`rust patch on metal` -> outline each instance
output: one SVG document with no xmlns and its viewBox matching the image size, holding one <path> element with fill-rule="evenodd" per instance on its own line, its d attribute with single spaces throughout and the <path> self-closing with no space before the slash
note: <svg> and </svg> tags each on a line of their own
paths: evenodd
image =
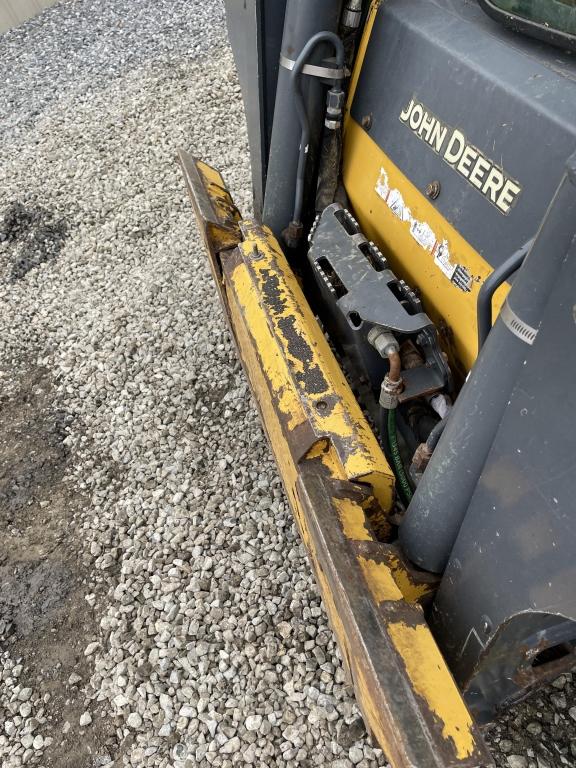
<svg viewBox="0 0 576 768">
<path fill-rule="evenodd" d="M 512 680 L 519 686 L 525 688 L 527 694 L 535 687 L 554 679 L 562 673 L 572 669 L 576 660 L 576 648 L 565 643 L 567 653 L 561 657 L 533 667 L 534 659 L 554 645 L 543 639 L 535 646 L 529 648 L 520 646 L 519 651 L 524 657 L 524 661 L 512 676 Z M 482 666 L 480 661 L 478 666 Z"/>
</svg>

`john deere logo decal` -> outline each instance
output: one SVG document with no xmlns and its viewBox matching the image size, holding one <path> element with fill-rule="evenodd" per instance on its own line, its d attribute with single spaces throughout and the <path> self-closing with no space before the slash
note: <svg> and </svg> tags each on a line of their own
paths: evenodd
<svg viewBox="0 0 576 768">
<path fill-rule="evenodd" d="M 400 121 L 408 126 L 418 138 L 430 146 L 449 165 L 473 186 L 503 214 L 507 215 L 515 203 L 522 189 L 519 183 L 507 175 L 503 169 L 485 155 L 477 148 L 468 142 L 463 132 L 444 123 L 418 101 L 412 98 L 400 115 Z"/>
</svg>

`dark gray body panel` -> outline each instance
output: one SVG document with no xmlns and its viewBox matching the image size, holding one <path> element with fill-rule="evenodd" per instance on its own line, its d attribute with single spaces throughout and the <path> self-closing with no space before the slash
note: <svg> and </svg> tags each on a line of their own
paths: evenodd
<svg viewBox="0 0 576 768">
<path fill-rule="evenodd" d="M 532 666 L 531 661 L 550 644 L 565 653 L 570 661 L 570 647 L 576 640 L 576 623 L 564 622 L 563 617 L 576 621 L 576 441 L 574 435 L 576 404 L 576 241 L 555 281 L 534 345 L 526 347 L 526 359 L 511 395 L 457 539 L 435 603 L 434 628 L 457 681 L 489 707 L 502 698 L 512 698 L 526 683 L 536 684 L 547 665 Z M 500 641 L 499 635 L 507 636 L 507 646 Z"/>
<path fill-rule="evenodd" d="M 511 394 L 523 367 L 560 271 L 576 235 L 576 153 L 567 165 L 566 173 L 535 239 L 518 272 L 502 309 L 481 350 L 478 358 L 458 396 L 443 433 L 426 470 L 414 494 L 401 528 L 402 544 L 409 557 L 422 568 L 439 573 L 444 571 L 476 487 Z"/>
<path fill-rule="evenodd" d="M 373 115 L 369 134 L 408 178 L 423 192 L 431 181 L 440 181 L 441 191 L 433 205 L 491 265 L 496 266 L 533 236 L 563 175 L 565 162 L 576 148 L 576 63 L 569 55 L 506 30 L 485 15 L 476 3 L 445 0 L 388 0 L 379 8 L 352 106 L 352 116 L 360 124 L 364 115 Z M 506 216 L 398 119 L 411 98 L 415 98 L 447 125 L 462 131 L 469 141 L 523 187 L 514 206 Z"/>
<path fill-rule="evenodd" d="M 263 203 L 273 119 L 284 19 L 287 0 L 226 0 L 226 14 L 228 34 L 240 80 L 246 116 L 250 149 L 253 187 L 255 217 L 260 218 Z"/>
</svg>

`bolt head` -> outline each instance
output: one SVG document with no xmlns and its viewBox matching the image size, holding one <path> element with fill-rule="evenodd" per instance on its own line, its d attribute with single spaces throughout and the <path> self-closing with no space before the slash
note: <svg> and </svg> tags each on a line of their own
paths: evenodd
<svg viewBox="0 0 576 768">
<path fill-rule="evenodd" d="M 363 116 L 361 121 L 361 125 L 364 130 L 368 131 L 370 130 L 372 126 L 373 120 L 372 114 L 368 114 L 368 115 Z"/>
<path fill-rule="evenodd" d="M 426 186 L 426 194 L 429 198 L 435 200 L 439 195 L 441 190 L 440 181 L 435 180 L 431 182 Z"/>
</svg>

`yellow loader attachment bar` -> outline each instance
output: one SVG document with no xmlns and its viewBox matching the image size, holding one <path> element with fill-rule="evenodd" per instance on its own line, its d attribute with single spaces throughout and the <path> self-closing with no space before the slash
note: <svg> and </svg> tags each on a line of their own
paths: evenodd
<svg viewBox="0 0 576 768">
<path fill-rule="evenodd" d="M 310 558 L 321 594 L 368 729 L 383 749 L 393 768 L 476 768 L 494 765 L 427 625 L 420 604 L 434 587 L 430 580 L 414 574 L 405 563 L 395 545 L 387 542 L 386 513 L 391 509 L 395 482 L 390 468 L 283 253 L 270 231 L 252 220 L 243 222 L 218 172 L 182 151 L 180 158 L 201 231 L 205 239 L 213 275 L 295 517 Z"/>
</svg>

